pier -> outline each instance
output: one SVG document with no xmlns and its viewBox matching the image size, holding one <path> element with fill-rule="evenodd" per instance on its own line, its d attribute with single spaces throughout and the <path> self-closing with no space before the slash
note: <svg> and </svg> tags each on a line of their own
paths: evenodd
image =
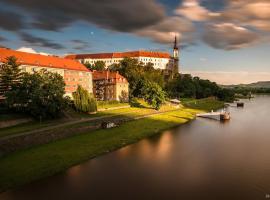
<svg viewBox="0 0 270 200">
<path fill-rule="evenodd" d="M 196 116 L 198 117 L 211 119 L 215 120 L 222 121 L 230 120 L 230 113 L 226 111 L 222 110 L 224 111 L 218 112 L 213 112 L 213 111 L 209 113 L 197 114 Z"/>
</svg>

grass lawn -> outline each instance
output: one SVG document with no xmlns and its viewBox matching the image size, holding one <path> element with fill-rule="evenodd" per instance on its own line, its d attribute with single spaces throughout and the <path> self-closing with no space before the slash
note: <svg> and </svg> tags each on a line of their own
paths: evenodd
<svg viewBox="0 0 270 200">
<path fill-rule="evenodd" d="M 79 164 L 92 158 L 138 141 L 143 138 L 151 136 L 165 130 L 182 124 L 194 118 L 195 114 L 202 111 L 200 110 L 186 107 L 179 110 L 173 110 L 169 112 L 152 116 L 147 118 L 128 122 L 116 128 L 104 130 L 105 129 L 98 130 L 64 139 L 44 145 L 16 152 L 0 158 L 0 191 L 4 191 L 10 188 L 24 184 L 45 177 L 50 176 L 65 170 L 72 166 Z M 184 104 L 190 107 L 197 107 L 206 110 L 215 109 L 224 104 L 213 100 L 208 99 L 206 100 L 200 100 L 195 103 L 191 100 L 185 100 Z M 157 112 L 152 109 L 146 108 L 127 108 L 123 109 L 120 109 L 124 114 L 131 117 L 154 113 Z M 115 111 L 110 111 L 110 114 L 118 113 Z M 169 109 L 165 107 L 162 109 Z"/>
<path fill-rule="evenodd" d="M 114 110 L 108 110 L 100 112 L 93 114 L 77 113 L 73 111 L 68 111 L 69 115 L 75 120 L 82 119 L 89 119 L 99 117 L 117 117 L 121 116 L 126 117 L 132 117 L 130 118 L 138 117 L 144 115 L 156 113 L 156 111 L 152 109 L 146 108 L 137 108 L 132 107 L 128 108 L 121 108 Z M 62 119 L 58 120 L 47 121 L 40 123 L 36 121 L 35 121 L 18 125 L 10 127 L 0 129 L 0 138 L 6 136 L 19 134 L 25 132 L 36 130 L 37 130 L 48 127 L 57 125 L 66 122 Z M 89 122 L 83 122 L 81 123 L 80 123 L 68 126 L 61 128 L 78 127 L 82 127 L 87 124 L 89 124 Z M 174 108 L 167 105 L 163 105 L 165 106 L 162 106 L 160 111 L 162 111 L 173 110 Z"/>
<path fill-rule="evenodd" d="M 218 101 L 213 98 L 207 98 L 205 99 L 181 99 L 182 103 L 185 107 L 196 109 L 208 111 L 208 112 L 212 110 L 216 110 L 224 107 L 224 102 Z"/>
<path fill-rule="evenodd" d="M 114 108 L 126 106 L 129 106 L 129 103 L 122 103 L 115 101 L 109 102 L 111 101 L 98 101 L 97 103 L 98 109 L 105 109 Z"/>
<path fill-rule="evenodd" d="M 58 121 L 52 121 L 40 123 L 36 121 L 32 121 L 34 122 L 29 122 L 25 123 L 10 127 L 5 128 L 1 128 L 0 131 L 0 138 L 3 137 L 11 135 L 18 134 L 24 132 L 35 130 L 46 127 L 53 125 L 55 125 L 59 123 Z"/>
</svg>

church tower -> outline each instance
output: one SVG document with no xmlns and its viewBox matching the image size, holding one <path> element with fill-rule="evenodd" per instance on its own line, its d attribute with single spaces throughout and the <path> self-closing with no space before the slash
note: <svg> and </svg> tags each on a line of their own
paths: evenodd
<svg viewBox="0 0 270 200">
<path fill-rule="evenodd" d="M 179 53 L 178 42 L 176 34 L 175 37 L 174 43 L 173 54 L 173 72 L 175 73 L 179 73 Z"/>
</svg>

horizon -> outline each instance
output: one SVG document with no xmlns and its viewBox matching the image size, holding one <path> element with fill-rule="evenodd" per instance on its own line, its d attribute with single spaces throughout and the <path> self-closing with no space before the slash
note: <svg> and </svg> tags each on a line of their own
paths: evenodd
<svg viewBox="0 0 270 200">
<path fill-rule="evenodd" d="M 1 18 L 6 20 L 0 20 L 0 45 L 13 49 L 35 53 L 61 55 L 74 53 L 78 54 L 108 52 L 119 52 L 139 50 L 172 52 L 173 39 L 176 33 L 180 39 L 180 73 L 188 72 L 195 76 L 199 76 L 221 84 L 244 84 L 262 81 L 270 81 L 270 59 L 268 55 L 270 48 L 270 8 L 270 2 L 265 0 L 246 1 L 242 0 L 224 0 L 217 2 L 213 0 L 151 0 L 146 2 L 141 0 L 135 2 L 120 0 L 113 2 L 107 1 L 99 2 L 82 0 L 79 6 L 58 0 L 49 3 L 39 0 L 25 3 L 21 0 L 5 0 L 0 3 Z M 131 6 L 141 9 L 142 13 L 139 17 L 136 10 L 127 9 Z M 44 15 L 48 11 L 52 11 L 50 16 Z M 101 8 L 106 14 L 98 13 Z"/>
</svg>

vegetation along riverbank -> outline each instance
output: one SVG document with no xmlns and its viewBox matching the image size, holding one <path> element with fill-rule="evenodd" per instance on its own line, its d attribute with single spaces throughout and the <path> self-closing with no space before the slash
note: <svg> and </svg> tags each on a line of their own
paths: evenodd
<svg viewBox="0 0 270 200">
<path fill-rule="evenodd" d="M 4 191 L 8 189 L 64 171 L 70 167 L 88 160 L 95 157 L 122 147 L 136 142 L 144 138 L 149 137 L 162 131 L 182 124 L 194 119 L 196 113 L 213 109 L 217 109 L 223 107 L 223 102 L 217 101 L 213 99 L 209 99 L 195 100 L 185 99 L 183 103 L 185 106 L 179 109 L 172 110 L 165 113 L 158 114 L 127 122 L 118 127 L 111 129 L 104 129 L 88 132 L 68 138 L 43 145 L 38 146 L 10 154 L 0 159 L 0 191 Z M 144 113 L 149 108 L 141 108 Z"/>
</svg>

